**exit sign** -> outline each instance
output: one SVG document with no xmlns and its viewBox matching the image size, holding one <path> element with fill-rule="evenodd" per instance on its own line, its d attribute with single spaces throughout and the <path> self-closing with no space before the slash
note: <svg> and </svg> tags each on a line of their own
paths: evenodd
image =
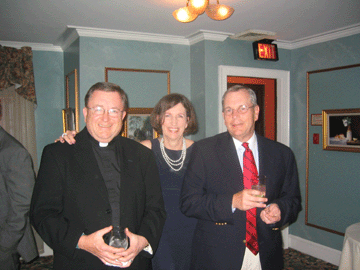
<svg viewBox="0 0 360 270">
<path fill-rule="evenodd" d="M 262 60 L 277 61 L 279 60 L 278 53 L 277 45 L 275 44 L 271 44 L 272 40 L 264 39 L 259 41 L 253 42 L 253 47 L 254 59 L 257 60 Z"/>
</svg>

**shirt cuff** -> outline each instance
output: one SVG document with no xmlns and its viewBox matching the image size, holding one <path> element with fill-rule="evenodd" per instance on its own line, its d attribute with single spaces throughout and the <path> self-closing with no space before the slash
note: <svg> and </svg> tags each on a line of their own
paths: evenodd
<svg viewBox="0 0 360 270">
<path fill-rule="evenodd" d="M 76 248 L 79 249 L 80 249 L 78 245 L 78 242 Z M 81 236 L 85 235 L 84 234 L 83 232 Z M 80 238 L 79 237 L 79 239 L 80 239 Z"/>
<path fill-rule="evenodd" d="M 149 243 L 143 250 L 147 252 L 152 255 L 153 255 L 153 251 L 151 246 Z"/>
</svg>

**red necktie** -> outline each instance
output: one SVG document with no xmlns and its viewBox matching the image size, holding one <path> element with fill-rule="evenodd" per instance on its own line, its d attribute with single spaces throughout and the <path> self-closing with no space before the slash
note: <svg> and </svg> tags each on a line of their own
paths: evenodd
<svg viewBox="0 0 360 270">
<path fill-rule="evenodd" d="M 243 158 L 243 181 L 245 189 L 251 189 L 253 184 L 257 184 L 258 180 L 257 177 L 258 173 L 255 162 L 253 154 L 248 145 L 248 143 L 242 143 L 245 150 Z M 246 225 L 246 245 L 255 256 L 259 250 L 257 237 L 256 222 L 256 207 L 246 211 L 246 216 L 247 220 Z"/>
</svg>

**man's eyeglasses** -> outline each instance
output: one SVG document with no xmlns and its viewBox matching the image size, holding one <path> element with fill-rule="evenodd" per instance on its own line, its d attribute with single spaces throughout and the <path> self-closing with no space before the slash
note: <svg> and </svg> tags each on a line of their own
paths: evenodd
<svg viewBox="0 0 360 270">
<path fill-rule="evenodd" d="M 233 109 L 228 107 L 223 110 L 224 114 L 227 116 L 228 116 L 232 115 L 234 111 L 238 112 L 239 114 L 243 114 L 245 113 L 251 108 L 255 107 L 255 105 L 249 106 L 245 105 L 241 105 L 235 110 Z"/>
<path fill-rule="evenodd" d="M 104 115 L 105 113 L 105 111 L 107 111 L 109 116 L 112 117 L 119 117 L 121 116 L 123 111 L 118 109 L 111 109 L 105 110 L 103 107 L 99 106 L 95 106 L 97 107 L 89 108 L 87 109 L 91 110 L 94 114 L 95 115 Z"/>
</svg>

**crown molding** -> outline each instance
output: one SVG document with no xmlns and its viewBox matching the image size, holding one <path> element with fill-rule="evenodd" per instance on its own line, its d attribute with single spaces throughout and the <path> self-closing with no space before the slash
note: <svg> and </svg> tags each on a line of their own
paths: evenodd
<svg viewBox="0 0 360 270">
<path fill-rule="evenodd" d="M 172 44 L 185 45 L 189 46 L 205 40 L 210 40 L 222 42 L 234 33 L 216 32 L 217 31 L 200 30 L 186 37 L 148 33 L 116 30 L 84 27 L 73 26 L 69 25 L 65 31 L 54 44 L 40 43 L 15 42 L 9 41 L 0 41 L 0 45 L 11 47 L 20 48 L 24 46 L 30 46 L 33 50 L 44 51 L 63 51 L 67 48 L 79 37 L 90 37 L 116 39 L 127 40 L 132 40 L 150 42 Z M 279 48 L 292 50 L 304 47 L 353 35 L 360 33 L 360 23 L 345 27 L 300 39 L 293 41 L 278 40 L 274 41 L 278 46 Z"/>
<path fill-rule="evenodd" d="M 2 46 L 11 47 L 19 49 L 22 47 L 31 47 L 33 51 L 54 51 L 61 52 L 63 51 L 61 47 L 60 46 L 56 46 L 52 44 L 44 43 L 32 43 L 24 42 L 6 41 L 0 41 L 0 43 Z"/>
<path fill-rule="evenodd" d="M 287 41 L 278 40 L 273 43 L 277 44 L 279 48 L 290 49 L 290 50 L 295 49 L 296 49 L 320 43 L 330 41 L 341 38 L 353 35 L 358 34 L 360 33 L 360 23 L 356 24 L 345 27 L 330 31 L 315 35 L 300 39 L 291 42 Z"/>
<path fill-rule="evenodd" d="M 233 33 L 228 33 L 212 31 L 204 30 L 200 30 L 186 37 L 189 41 L 189 45 L 192 45 L 205 40 L 210 40 L 223 42 L 224 40 L 233 35 Z"/>
<path fill-rule="evenodd" d="M 189 45 L 189 41 L 184 37 L 180 36 L 166 35 L 159 34 L 138 32 L 118 30 L 107 29 L 97 28 L 81 27 L 73 26 L 66 26 L 70 29 L 74 29 L 80 37 L 91 37 L 104 38 L 126 40 L 130 40 L 150 42 L 161 43 L 174 44 L 185 45 Z"/>
<path fill-rule="evenodd" d="M 67 27 L 66 31 L 59 37 L 55 43 L 57 45 L 61 47 L 64 52 L 75 40 L 79 38 L 79 35 L 76 29 L 71 28 Z"/>
</svg>

